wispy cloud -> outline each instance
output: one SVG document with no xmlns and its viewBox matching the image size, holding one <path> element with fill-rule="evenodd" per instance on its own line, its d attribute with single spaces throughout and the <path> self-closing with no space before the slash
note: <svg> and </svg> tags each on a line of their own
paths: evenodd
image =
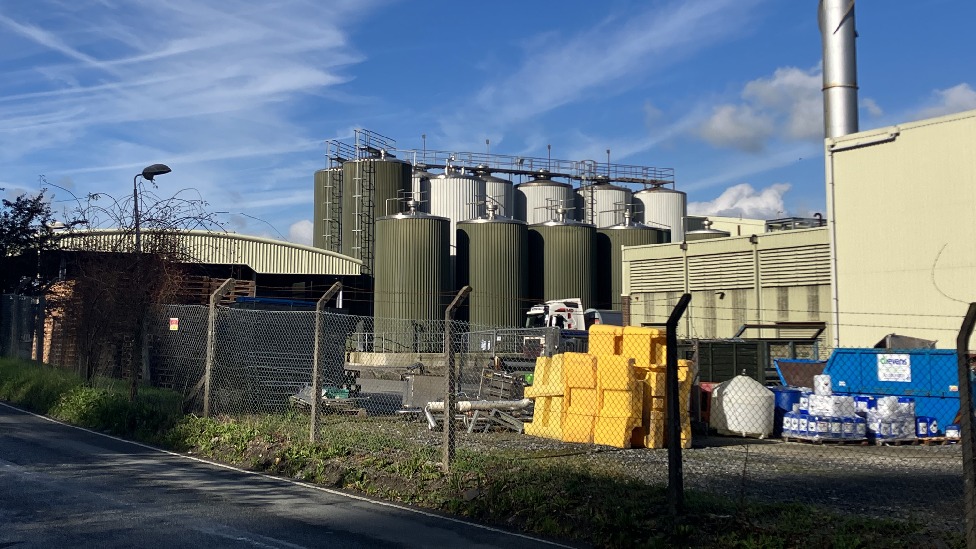
<svg viewBox="0 0 976 549">
<path fill-rule="evenodd" d="M 779 217 L 786 212 L 783 197 L 793 186 L 787 183 L 780 183 L 771 185 L 758 191 L 749 184 L 741 184 L 730 187 L 714 200 L 703 202 L 693 202 L 688 204 L 688 214 L 695 215 L 738 216 L 750 218 L 767 219 Z"/>
<path fill-rule="evenodd" d="M 345 68 L 364 59 L 348 44 L 347 25 L 375 5 L 374 1 L 291 2 L 231 1 L 212 7 L 190 0 L 137 3 L 112 8 L 101 2 L 80 3 L 69 8 L 50 2 L 0 8 L 0 31 L 19 53 L 16 68 L 9 58 L 0 60 L 14 77 L 0 82 L 0 161 L 24 164 L 43 161 L 38 173 L 74 175 L 81 190 L 116 191 L 126 179 L 118 175 L 163 160 L 175 169 L 169 180 L 197 187 L 213 202 L 227 194 L 227 186 L 248 197 L 241 203 L 255 204 L 250 195 L 263 195 L 259 208 L 295 203 L 307 189 L 281 189 L 274 171 L 265 170 L 254 180 L 240 177 L 259 159 L 273 157 L 272 166 L 290 154 L 320 149 L 322 140 L 335 134 L 335 128 L 318 129 L 304 123 L 298 108 L 308 108 L 304 98 L 317 97 L 330 88 L 350 80 Z M 144 32 L 139 22 L 151 22 L 153 32 Z M 49 163 L 51 150 L 59 152 L 55 165 Z M 314 171 L 305 158 L 295 164 Z M 264 194 L 277 187 L 273 199 Z"/>
<path fill-rule="evenodd" d="M 916 112 L 913 118 L 920 119 L 935 117 L 976 109 L 976 91 L 967 83 L 961 83 L 950 88 L 933 91 L 932 96 L 925 107 Z"/>
<path fill-rule="evenodd" d="M 542 114 L 597 94 L 614 95 L 627 90 L 650 74 L 731 36 L 741 33 L 761 0 L 686 0 L 653 7 L 626 17 L 610 17 L 581 32 L 569 37 L 553 35 L 539 37 L 527 46 L 530 51 L 516 70 L 485 86 L 470 100 L 457 107 L 453 113 L 441 117 L 441 130 L 446 141 L 470 146 L 472 129 L 492 136 L 494 142 L 500 142 L 512 126 L 528 122 Z"/>
</svg>

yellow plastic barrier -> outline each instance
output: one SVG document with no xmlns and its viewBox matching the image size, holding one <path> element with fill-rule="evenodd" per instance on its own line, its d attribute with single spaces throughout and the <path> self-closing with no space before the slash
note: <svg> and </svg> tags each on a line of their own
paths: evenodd
<svg viewBox="0 0 976 549">
<path fill-rule="evenodd" d="M 633 391 L 637 381 L 635 376 L 634 359 L 622 356 L 608 355 L 597 356 L 597 372 L 598 386 L 603 390 L 614 390 Z"/>
<path fill-rule="evenodd" d="M 562 428 L 563 416 L 563 408 L 564 396 L 548 396 L 536 398 L 532 422 L 524 424 L 524 432 L 529 435 L 552 439 L 561 440 L 563 436 Z"/>
<path fill-rule="evenodd" d="M 564 395 L 565 386 L 563 374 L 563 354 L 550 357 L 538 357 L 536 361 L 533 380 L 533 384 L 525 389 L 524 394 L 526 398 L 532 398 Z"/>
<path fill-rule="evenodd" d="M 580 415 L 596 415 L 599 409 L 599 401 L 597 388 L 587 388 L 567 387 L 566 404 L 566 412 Z"/>
<path fill-rule="evenodd" d="M 618 326 L 600 325 L 594 325 L 589 328 L 589 353 L 597 356 L 612 355 L 620 355 L 622 348 L 622 338 L 624 328 Z"/>
<path fill-rule="evenodd" d="M 595 416 L 591 414 L 586 414 L 582 415 L 570 413 L 566 413 L 563 420 L 562 439 L 563 442 L 571 442 L 592 444 L 594 440 L 594 432 Z"/>
<path fill-rule="evenodd" d="M 632 445 L 634 433 L 641 425 L 641 419 L 639 416 L 635 417 L 604 417 L 602 415 L 596 419 L 594 430 L 593 443 L 622 448 L 630 448 Z"/>
<path fill-rule="evenodd" d="M 618 418 L 627 417 L 633 417 L 640 418 L 642 414 L 643 404 L 643 384 L 635 384 L 634 389 L 628 391 L 614 390 L 602 390 L 600 393 L 600 402 L 599 417 L 614 417 Z"/>
<path fill-rule="evenodd" d="M 621 355 L 634 358 L 636 366 L 642 368 L 650 368 L 656 365 L 664 365 L 666 356 L 665 331 L 657 329 L 634 327 L 625 327 L 623 330 Z"/>
<path fill-rule="evenodd" d="M 596 388 L 597 384 L 597 358 L 593 355 L 582 353 L 563 353 L 563 362 L 564 384 L 566 388 L 574 387 L 587 388 Z"/>
</svg>

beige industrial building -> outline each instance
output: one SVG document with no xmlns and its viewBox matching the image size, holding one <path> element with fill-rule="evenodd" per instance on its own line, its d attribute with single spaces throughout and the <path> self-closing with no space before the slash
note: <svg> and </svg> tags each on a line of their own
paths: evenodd
<svg viewBox="0 0 976 549">
<path fill-rule="evenodd" d="M 938 341 L 938 348 L 952 348 L 968 304 L 976 300 L 976 110 L 953 115 L 847 135 L 825 141 L 828 225 L 832 242 L 831 268 L 834 280 L 832 302 L 835 345 L 860 347 L 871 346 L 891 332 Z"/>
<path fill-rule="evenodd" d="M 709 215 L 704 218 L 711 223 L 709 228 L 727 232 L 732 236 L 746 236 L 754 234 L 760 234 L 766 231 L 766 220 L 737 217 L 713 216 Z"/>
<path fill-rule="evenodd" d="M 806 229 L 667 244 L 623 247 L 623 293 L 626 310 L 629 302 L 629 324 L 664 323 L 681 294 L 692 293 L 692 300 L 679 333 L 680 337 L 717 338 L 732 337 L 744 323 L 828 321 L 830 314 L 830 278 L 828 230 L 824 228 Z"/>
</svg>

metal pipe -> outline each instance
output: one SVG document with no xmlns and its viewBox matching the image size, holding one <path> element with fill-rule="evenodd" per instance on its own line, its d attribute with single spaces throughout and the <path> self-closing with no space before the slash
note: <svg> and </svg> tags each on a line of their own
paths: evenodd
<svg viewBox="0 0 976 549">
<path fill-rule="evenodd" d="M 520 400 L 511 400 L 489 401 L 484 400 L 476 401 L 458 401 L 455 405 L 455 412 L 464 413 L 475 411 L 490 411 L 495 409 L 511 411 L 525 409 L 532 404 L 532 399 L 522 399 Z M 428 402 L 425 409 L 434 412 L 444 412 L 445 405 L 443 401 Z"/>
<path fill-rule="evenodd" d="M 822 37 L 824 124 L 825 137 L 834 138 L 858 132 L 856 51 L 855 42 L 856 38 L 854 0 L 821 0 L 818 9 L 818 22 Z"/>
</svg>

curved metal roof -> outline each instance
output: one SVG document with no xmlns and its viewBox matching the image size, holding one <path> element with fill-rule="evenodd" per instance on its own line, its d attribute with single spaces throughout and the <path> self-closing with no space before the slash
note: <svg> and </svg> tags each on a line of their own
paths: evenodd
<svg viewBox="0 0 976 549">
<path fill-rule="evenodd" d="M 175 231 L 183 240 L 179 245 L 183 247 L 190 263 L 246 265 L 259 274 L 332 275 L 360 275 L 363 264 L 360 260 L 327 250 L 279 240 L 240 234 L 200 230 Z M 92 230 L 65 232 L 61 238 L 61 249 L 78 250 L 132 252 L 134 236 L 131 229 L 97 229 Z M 162 231 L 158 229 L 145 229 L 141 232 L 145 237 Z"/>
</svg>

